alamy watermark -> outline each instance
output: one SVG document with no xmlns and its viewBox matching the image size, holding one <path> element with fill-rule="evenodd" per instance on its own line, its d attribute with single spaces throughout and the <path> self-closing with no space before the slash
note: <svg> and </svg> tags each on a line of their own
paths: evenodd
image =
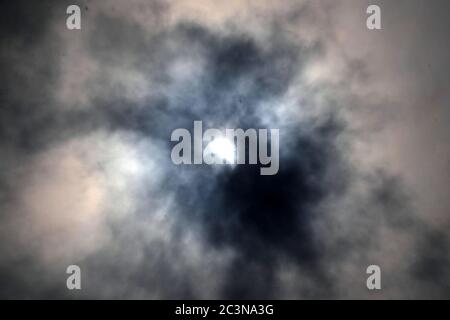
<svg viewBox="0 0 450 320">
<path fill-rule="evenodd" d="M 81 290 L 81 270 L 79 266 L 75 265 L 69 265 L 66 270 L 66 273 L 69 274 L 66 281 L 66 285 L 67 289 L 72 290 Z"/>
<path fill-rule="evenodd" d="M 262 166 L 260 169 L 260 175 L 274 175 L 278 173 L 279 167 L 279 129 L 248 129 L 245 131 L 242 129 L 226 129 L 222 131 L 214 128 L 210 128 L 203 132 L 203 125 L 202 121 L 194 121 L 194 127 L 193 138 L 189 130 L 182 128 L 175 129 L 171 135 L 171 141 L 178 142 L 173 148 L 171 154 L 172 162 L 177 165 L 184 164 L 204 164 L 211 165 L 236 165 L 248 164 L 255 165 L 259 162 Z M 270 134 L 270 144 L 269 141 L 269 132 Z"/>
<path fill-rule="evenodd" d="M 367 289 L 372 290 L 381 290 L 381 268 L 377 265 L 371 265 L 367 267 L 366 272 L 369 276 L 367 279 L 366 283 Z"/>
<path fill-rule="evenodd" d="M 66 14 L 69 15 L 66 20 L 66 26 L 68 30 L 81 30 L 81 8 L 77 5 L 73 4 L 68 6 L 66 10 Z M 377 5 L 369 5 L 366 10 L 366 13 L 369 15 L 366 20 L 366 25 L 367 29 L 372 30 L 381 30 L 381 8 Z"/>
</svg>

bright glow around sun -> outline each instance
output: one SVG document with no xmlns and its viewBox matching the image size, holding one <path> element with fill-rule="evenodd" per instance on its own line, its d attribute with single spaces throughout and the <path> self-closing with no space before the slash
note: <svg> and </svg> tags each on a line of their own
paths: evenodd
<svg viewBox="0 0 450 320">
<path fill-rule="evenodd" d="M 217 157 L 222 160 L 226 160 L 225 161 L 230 164 L 233 164 L 235 159 L 235 147 L 233 143 L 228 139 L 224 137 L 218 137 L 209 143 L 208 148 L 211 153 L 216 157 Z"/>
</svg>

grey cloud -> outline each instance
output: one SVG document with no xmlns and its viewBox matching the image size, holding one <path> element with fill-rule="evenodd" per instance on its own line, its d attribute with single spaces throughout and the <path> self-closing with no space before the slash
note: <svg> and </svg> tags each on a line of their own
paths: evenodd
<svg viewBox="0 0 450 320">
<path fill-rule="evenodd" d="M 440 126 L 431 133 L 426 119 L 411 123 L 410 112 L 416 114 L 421 108 L 407 95 L 413 87 L 420 89 L 412 95 L 422 102 L 429 92 L 436 107 L 431 113 L 444 116 L 448 96 L 442 88 L 448 64 L 443 53 L 445 24 L 439 13 L 446 4 L 438 1 L 424 10 L 422 1 L 383 3 L 384 30 L 374 35 L 365 30 L 364 11 L 357 12 L 352 1 L 327 2 L 289 1 L 289 8 L 266 1 L 261 4 L 235 2 L 222 12 L 205 5 L 197 10 L 210 13 L 200 18 L 188 0 L 174 3 L 131 1 L 129 8 L 118 2 L 84 4 L 84 30 L 73 33 L 64 29 L 64 4 L 51 2 L 34 7 L 33 16 L 22 2 L 6 7 L 12 18 L 2 21 L 2 79 L 1 99 L 0 252 L 1 298 L 373 298 L 365 287 L 365 267 L 378 263 L 383 269 L 383 289 L 377 298 L 443 298 L 449 295 L 448 276 L 449 257 L 448 218 L 430 200 L 449 191 L 438 179 L 441 167 L 427 168 L 422 179 L 413 158 L 417 155 L 438 164 L 442 160 L 423 145 L 404 138 L 401 130 L 425 132 L 427 139 L 448 137 L 448 132 Z M 194 120 L 202 120 L 207 128 L 280 128 L 280 172 L 274 176 L 260 176 L 258 167 L 174 166 L 170 160 L 170 133 L 177 128 L 192 128 Z M 66 265 L 79 264 L 83 271 L 83 291 L 75 293 L 64 289 Z M 418 18 L 421 35 L 431 52 L 423 48 L 421 38 L 401 34 L 410 17 Z M 448 157 L 448 148 L 441 144 L 441 157 Z M 412 152 L 407 156 L 401 155 L 396 149 Z M 414 62 L 431 62 L 429 67 Z M 364 10 L 364 2 L 355 7 Z"/>
</svg>

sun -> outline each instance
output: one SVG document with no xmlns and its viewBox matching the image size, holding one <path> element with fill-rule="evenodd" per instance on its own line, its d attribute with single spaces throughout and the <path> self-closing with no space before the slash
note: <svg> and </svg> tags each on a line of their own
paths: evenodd
<svg viewBox="0 0 450 320">
<path fill-rule="evenodd" d="M 211 141 L 208 145 L 208 149 L 210 153 L 217 157 L 221 160 L 224 161 L 229 164 L 234 164 L 235 162 L 235 147 L 233 143 L 228 139 L 224 137 L 218 137 Z"/>
</svg>

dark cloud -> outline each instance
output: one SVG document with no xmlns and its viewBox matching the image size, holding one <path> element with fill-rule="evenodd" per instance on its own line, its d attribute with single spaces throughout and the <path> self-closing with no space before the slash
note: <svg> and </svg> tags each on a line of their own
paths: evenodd
<svg viewBox="0 0 450 320">
<path fill-rule="evenodd" d="M 406 58 L 399 67 L 391 54 L 393 43 L 354 27 L 364 20 L 350 10 L 347 2 L 332 4 L 294 3 L 286 13 L 281 6 L 265 3 L 255 9 L 251 17 L 215 10 L 199 19 L 187 0 L 171 5 L 156 1 L 131 1 L 128 7 L 119 2 L 86 4 L 82 31 L 65 31 L 65 4 L 53 2 L 11 3 L 1 10 L 9 16 L 1 21 L 1 47 L 0 130 L 0 253 L 1 298 L 371 298 L 365 286 L 366 266 L 379 263 L 383 271 L 383 298 L 442 298 L 448 296 L 449 244 L 446 226 L 435 223 L 440 211 L 428 203 L 434 188 L 416 197 L 422 186 L 419 173 L 410 174 L 414 164 L 392 152 L 391 144 L 402 147 L 402 128 L 408 131 L 415 126 L 400 117 L 411 101 L 403 94 L 423 81 L 422 74 L 416 74 L 402 87 L 379 60 L 379 55 L 393 59 L 385 62 L 397 72 L 413 66 Z M 202 120 L 205 128 L 280 128 L 280 169 L 277 175 L 261 176 L 259 166 L 176 166 L 170 161 L 170 133 L 177 128 L 192 129 L 194 120 Z M 441 3 L 421 16 L 416 1 L 407 15 L 419 15 L 427 35 L 439 30 L 439 44 L 433 43 L 433 53 L 439 52 L 444 22 L 431 22 Z M 79 264 L 83 272 L 83 291 L 75 292 L 65 290 L 65 271 L 68 264 Z M 393 28 L 392 37 L 397 41 L 402 24 L 391 17 L 398 13 L 404 23 L 408 23 L 399 4 L 386 13 L 385 29 Z M 420 41 L 408 39 L 407 45 L 400 47 L 402 55 L 416 47 L 415 57 L 421 57 Z M 430 73 L 445 79 L 439 67 L 433 61 Z M 371 57 L 354 38 L 370 43 Z M 434 91 L 436 104 L 449 99 Z M 442 173 L 430 169 L 425 176 L 431 179 Z M 399 93 L 383 92 L 398 86 Z M 250 9 L 239 3 L 239 13 Z M 435 55 L 444 64 L 441 54 Z"/>
</svg>

